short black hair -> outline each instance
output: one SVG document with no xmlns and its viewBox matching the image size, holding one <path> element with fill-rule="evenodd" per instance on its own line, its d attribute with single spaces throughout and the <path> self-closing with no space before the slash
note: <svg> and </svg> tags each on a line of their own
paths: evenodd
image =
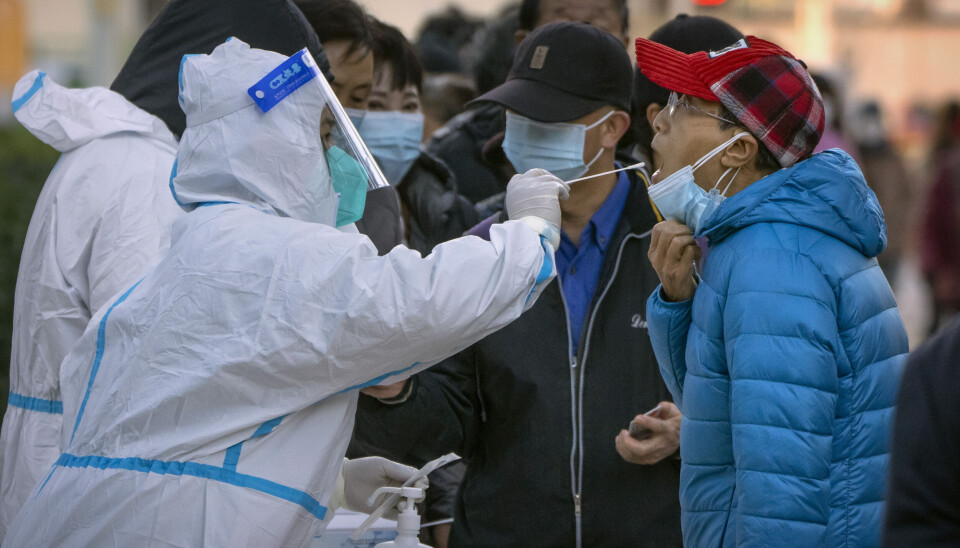
<svg viewBox="0 0 960 548">
<path fill-rule="evenodd" d="M 540 19 L 540 0 L 522 0 L 519 10 L 518 17 L 520 30 L 533 31 Z M 609 0 L 619 3 L 621 8 L 621 31 L 626 33 L 629 26 L 629 10 L 626 0 Z"/>
<path fill-rule="evenodd" d="M 415 86 L 418 92 L 422 92 L 423 78 L 423 68 L 422 63 L 414 47 L 398 28 L 387 24 L 370 16 L 369 25 L 372 36 L 375 72 L 379 71 L 381 66 L 388 65 L 392 68 L 392 76 L 391 89 L 402 90 L 411 84 Z"/>
<path fill-rule="evenodd" d="M 758 146 L 758 150 L 754 160 L 754 168 L 763 173 L 771 173 L 779 170 L 782 166 L 760 139 L 757 139 Z M 737 127 L 752 134 L 746 126 L 740 123 L 732 124 L 722 120 L 717 122 L 721 130 Z M 717 116 L 729 120 L 737 120 L 733 113 L 721 103 Z"/>
<path fill-rule="evenodd" d="M 317 34 L 321 43 L 341 40 L 350 43 L 344 56 L 349 57 L 356 53 L 365 53 L 371 51 L 373 47 L 373 38 L 368 23 L 368 16 L 360 5 L 352 0 L 295 0 L 295 4 L 303 13 L 309 23 Z"/>
</svg>

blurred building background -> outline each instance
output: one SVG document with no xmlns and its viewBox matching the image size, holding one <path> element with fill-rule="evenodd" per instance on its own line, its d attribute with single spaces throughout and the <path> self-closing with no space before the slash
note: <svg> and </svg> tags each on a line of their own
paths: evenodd
<svg viewBox="0 0 960 548">
<path fill-rule="evenodd" d="M 829 77 L 843 102 L 838 117 L 853 121 L 866 104 L 873 102 L 881 113 L 885 136 L 903 158 L 907 176 L 899 182 L 913 199 L 898 205 L 913 222 L 899 226 L 896 236 L 910 247 L 920 240 L 915 235 L 926 188 L 932 173 L 931 159 L 938 125 L 943 126 L 945 118 L 936 113 L 948 100 L 960 98 L 960 72 L 955 58 L 960 50 L 960 0 L 628 0 L 632 57 L 632 38 L 646 35 L 679 13 L 712 15 L 727 20 L 744 32 L 773 40 L 802 58 L 812 70 Z M 167 0 L 0 0 L 0 192 L 0 213 L 0 362 L 7 362 L 17 264 L 34 201 L 57 154 L 37 141 L 14 122 L 10 102 L 13 87 L 19 76 L 37 67 L 67 86 L 109 85 L 145 27 L 164 6 Z M 397 26 L 416 42 L 428 17 L 443 12 L 463 16 L 474 30 L 501 14 L 518 0 L 359 0 L 372 15 Z M 932 321 L 930 294 L 919 265 L 918 254 L 908 249 L 895 272 L 889 271 L 913 345 L 923 339 Z M 947 127 L 953 143 L 960 148 L 960 106 L 954 106 L 957 122 Z M 475 90 L 469 61 L 463 71 Z M 7 378 L 2 374 L 0 391 Z"/>
<path fill-rule="evenodd" d="M 773 40 L 802 57 L 811 68 L 837 77 L 847 97 L 868 97 L 878 100 L 888 114 L 890 129 L 897 131 L 907 125 L 913 105 L 936 103 L 960 93 L 960 71 L 954 69 L 956 52 L 960 51 L 960 0 L 627 0 L 631 11 L 631 38 L 645 35 L 680 12 L 720 16 L 745 32 Z M 16 79 L 30 68 L 41 68 L 59 81 L 83 85 L 108 85 L 147 24 L 163 6 L 166 0 L 0 0 L 0 89 L 7 97 Z M 415 37 L 425 17 L 452 5 L 477 18 L 490 17 L 512 2 L 497 0 L 484 3 L 460 0 L 367 0 L 361 2 L 374 15 L 401 28 L 409 37 Z M 0 109 L 9 111 L 9 100 Z"/>
</svg>

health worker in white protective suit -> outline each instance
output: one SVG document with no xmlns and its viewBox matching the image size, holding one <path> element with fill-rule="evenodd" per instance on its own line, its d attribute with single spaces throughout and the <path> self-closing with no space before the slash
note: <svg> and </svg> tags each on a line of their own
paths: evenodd
<svg viewBox="0 0 960 548">
<path fill-rule="evenodd" d="M 464 348 L 509 323 L 530 307 L 555 274 L 553 257 L 560 218 L 558 197 L 566 197 L 566 184 L 538 169 L 512 179 L 506 195 L 510 221 L 492 228 L 490 242 L 468 236 L 439 245 L 429 257 L 399 246 L 381 258 L 372 243 L 347 223 L 358 217 L 357 196 L 384 180 L 306 50 L 288 59 L 232 39 L 209 54 L 184 58 L 180 99 L 187 117 L 172 181 L 177 200 L 192 211 L 174 223 L 169 252 L 137 282 L 97 313 L 61 367 L 64 422 L 61 455 L 14 521 L 5 543 L 16 546 L 306 546 L 323 528 L 352 429 L 358 388 L 397 382 Z M 343 472 L 344 500 L 361 500 L 372 486 Z"/>
<path fill-rule="evenodd" d="M 0 432 L 0 540 L 33 489 L 60 455 L 59 443 L 62 420 L 59 369 L 61 362 L 81 336 L 94 313 L 135 282 L 169 244 L 171 224 L 184 213 L 170 194 L 170 174 L 186 119 L 177 101 L 177 77 L 183 53 L 210 52 L 232 34 L 256 46 L 290 55 L 307 46 L 324 64 L 318 36 L 295 6 L 287 0 L 171 0 L 144 33 L 110 88 L 66 89 L 38 70 L 23 77 L 14 88 L 12 107 L 17 120 L 38 138 L 63 153 L 48 177 L 33 212 L 21 258 L 15 295 L 8 405 Z"/>
</svg>

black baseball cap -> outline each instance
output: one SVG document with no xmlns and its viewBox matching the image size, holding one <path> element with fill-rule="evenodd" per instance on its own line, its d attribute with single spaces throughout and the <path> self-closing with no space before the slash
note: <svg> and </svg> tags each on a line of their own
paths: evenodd
<svg viewBox="0 0 960 548">
<path fill-rule="evenodd" d="M 467 106 L 473 106 L 479 103 L 497 103 L 528 118 L 547 123 L 566 122 L 577 119 L 608 105 L 630 112 L 633 70 L 632 62 L 621 41 L 607 32 L 585 23 L 557 22 L 539 27 L 525 38 L 517 50 L 512 68 L 506 82 L 474 100 Z"/>
</svg>

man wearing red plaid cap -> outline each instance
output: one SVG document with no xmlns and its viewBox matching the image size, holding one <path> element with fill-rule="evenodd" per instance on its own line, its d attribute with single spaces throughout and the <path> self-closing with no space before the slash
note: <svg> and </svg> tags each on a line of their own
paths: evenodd
<svg viewBox="0 0 960 548">
<path fill-rule="evenodd" d="M 681 501 L 684 542 L 689 546 L 878 546 L 890 430 L 897 386 L 907 350 L 907 339 L 892 292 L 875 258 L 887 244 L 882 211 L 853 159 L 838 148 L 812 155 L 824 128 L 823 102 L 803 63 L 775 44 L 750 36 L 722 50 L 687 55 L 644 39 L 637 40 L 638 66 L 651 81 L 675 92 L 655 121 L 652 148 L 662 160 L 649 193 L 666 220 L 654 228 L 649 256 L 663 284 L 648 300 L 649 330 L 661 372 L 684 416 L 681 428 Z"/>
</svg>

